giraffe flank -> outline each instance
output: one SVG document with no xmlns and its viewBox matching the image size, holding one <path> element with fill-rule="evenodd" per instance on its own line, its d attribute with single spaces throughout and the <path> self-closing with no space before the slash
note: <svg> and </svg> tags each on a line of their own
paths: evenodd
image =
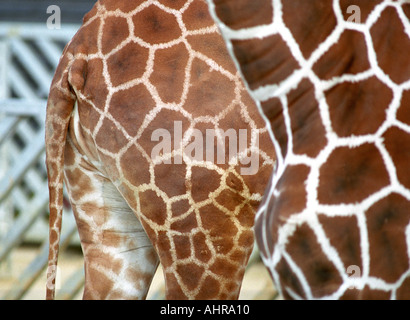
<svg viewBox="0 0 410 320">
<path fill-rule="evenodd" d="M 51 86 L 46 119 L 46 145 L 50 200 L 50 245 L 47 287 L 47 298 L 54 298 L 56 269 L 62 216 L 63 180 L 66 186 L 78 228 L 85 260 L 85 299 L 136 299 L 145 298 L 158 263 L 163 265 L 167 299 L 225 299 L 238 297 L 246 265 L 254 243 L 253 225 L 256 209 L 261 200 L 274 165 L 274 148 L 264 121 L 246 90 L 203 0 L 133 0 L 100 0 L 85 17 L 81 27 L 64 51 Z"/>
<path fill-rule="evenodd" d="M 277 156 L 277 164 L 266 193 L 256 216 L 255 232 L 264 262 L 268 268 L 277 287 L 285 298 L 308 299 L 318 298 L 339 299 L 410 299 L 410 22 L 410 1 L 342 0 L 273 0 L 209 1 L 212 16 L 216 20 L 249 90 L 269 125 Z"/>
</svg>

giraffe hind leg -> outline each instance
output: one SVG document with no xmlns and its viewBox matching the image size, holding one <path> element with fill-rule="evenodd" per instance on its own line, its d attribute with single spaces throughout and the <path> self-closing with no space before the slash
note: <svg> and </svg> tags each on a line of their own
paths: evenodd
<svg viewBox="0 0 410 320">
<path fill-rule="evenodd" d="M 84 299 L 145 299 L 154 274 L 158 265 L 158 258 L 140 222 L 112 182 L 99 172 L 83 158 L 69 141 L 66 147 L 66 153 L 76 154 L 76 157 L 67 157 L 65 169 L 65 180 L 77 224 L 84 256 L 85 270 L 85 278 Z"/>
<path fill-rule="evenodd" d="M 202 300 L 215 299 L 219 300 L 228 299 L 238 299 L 246 265 L 253 247 L 253 232 L 251 227 L 241 226 L 239 222 L 240 217 L 235 216 L 230 212 L 222 212 L 212 205 L 208 205 L 197 210 L 190 210 L 191 213 L 179 221 L 174 223 L 171 228 L 156 234 L 151 240 L 159 253 L 166 284 L 166 298 L 173 300 L 189 299 Z"/>
</svg>

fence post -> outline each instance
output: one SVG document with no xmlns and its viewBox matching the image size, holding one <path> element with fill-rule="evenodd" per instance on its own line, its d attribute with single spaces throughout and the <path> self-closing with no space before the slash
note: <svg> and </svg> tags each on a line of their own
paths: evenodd
<svg viewBox="0 0 410 320">
<path fill-rule="evenodd" d="M 7 68 L 9 64 L 9 57 L 8 40 L 4 38 L 0 38 L 0 100 L 8 98 L 9 92 L 7 77 Z M 13 223 L 12 210 L 11 200 L 7 199 L 0 204 L 0 251 L 5 243 L 5 238 Z M 0 266 L 1 274 L 6 277 L 10 275 L 12 267 L 11 264 L 11 258 L 7 257 L 4 262 L 0 262 Z M 8 158 L 4 156 L 0 156 L 0 180 L 4 177 L 9 168 Z M 0 144 L 0 154 L 4 155 L 8 153 L 8 143 Z M 8 116 L 0 113 L 0 121 Z"/>
</svg>

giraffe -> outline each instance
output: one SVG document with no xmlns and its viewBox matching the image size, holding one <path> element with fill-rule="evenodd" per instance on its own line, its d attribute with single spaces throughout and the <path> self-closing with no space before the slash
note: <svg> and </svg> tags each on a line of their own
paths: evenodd
<svg viewBox="0 0 410 320">
<path fill-rule="evenodd" d="M 211 14 L 218 26 L 254 100 L 267 124 L 275 146 L 277 163 L 256 217 L 255 233 L 262 257 L 280 294 L 287 299 L 410 299 L 410 172 L 407 167 L 410 162 L 410 1 L 292 0 L 286 1 L 274 0 L 208 1 Z"/>
<path fill-rule="evenodd" d="M 205 0 L 99 0 L 84 18 L 82 26 L 64 50 L 51 85 L 46 114 L 46 162 L 48 174 L 50 202 L 49 261 L 47 271 L 47 299 L 54 299 L 56 270 L 62 219 L 63 187 L 64 182 L 74 212 L 83 251 L 85 274 L 84 299 L 144 299 L 159 262 L 163 268 L 167 299 L 238 299 L 244 271 L 254 243 L 254 217 L 274 166 L 274 148 L 264 121 L 246 90 L 239 74 L 229 55 L 219 31 L 211 17 Z"/>
</svg>

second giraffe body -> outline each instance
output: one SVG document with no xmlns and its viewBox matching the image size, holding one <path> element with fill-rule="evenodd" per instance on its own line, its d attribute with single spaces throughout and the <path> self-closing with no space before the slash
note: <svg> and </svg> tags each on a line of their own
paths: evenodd
<svg viewBox="0 0 410 320">
<path fill-rule="evenodd" d="M 50 193 L 50 242 L 48 299 L 53 297 L 62 209 L 62 190 L 64 178 L 78 227 L 85 260 L 85 299 L 133 299 L 145 297 L 159 261 L 164 271 L 167 298 L 214 299 L 237 298 L 246 264 L 253 246 L 254 211 L 259 203 L 273 166 L 273 147 L 263 121 L 243 85 L 221 37 L 208 12 L 206 2 L 202 0 L 174 1 L 165 0 L 131 1 L 101 0 L 86 16 L 82 27 L 65 49 L 52 84 L 47 110 L 46 129 L 47 163 Z M 256 157 L 258 166 L 254 172 L 244 175 L 240 171 Z M 219 148 L 227 137 L 239 151 L 231 156 L 229 147 Z M 215 133 L 211 140 L 220 144 L 204 144 L 210 141 L 207 132 Z M 232 128 L 239 136 L 226 135 Z M 213 154 L 216 161 L 206 157 Z"/>
<path fill-rule="evenodd" d="M 252 95 L 271 126 L 278 164 L 256 219 L 255 232 L 262 255 L 277 287 L 285 298 L 306 299 L 410 299 L 410 22 L 410 1 L 354 0 L 244 0 L 240 1 L 208 0 L 215 18 L 242 72 Z"/>
</svg>

